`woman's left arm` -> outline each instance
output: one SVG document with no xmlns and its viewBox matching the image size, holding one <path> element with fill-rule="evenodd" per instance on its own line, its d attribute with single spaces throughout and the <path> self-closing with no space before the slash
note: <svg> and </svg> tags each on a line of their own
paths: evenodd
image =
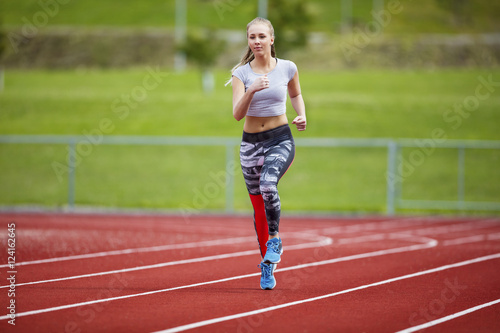
<svg viewBox="0 0 500 333">
<path fill-rule="evenodd" d="M 292 105 L 296 112 L 298 116 L 294 119 L 292 123 L 296 125 L 299 131 L 304 131 L 307 125 L 306 118 L 305 104 L 301 92 L 298 71 L 297 71 L 292 79 L 288 84 L 288 90 Z"/>
</svg>

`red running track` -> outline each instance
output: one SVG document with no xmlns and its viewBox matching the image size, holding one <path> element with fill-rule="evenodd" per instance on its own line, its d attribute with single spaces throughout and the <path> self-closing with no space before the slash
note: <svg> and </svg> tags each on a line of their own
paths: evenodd
<svg viewBox="0 0 500 333">
<path fill-rule="evenodd" d="M 285 251 L 276 271 L 277 287 L 271 291 L 260 290 L 260 258 L 251 218 L 235 217 L 198 217 L 61 214 L 0 214 L 2 250 L 0 254 L 0 332 L 269 332 L 472 332 L 500 332 L 500 218 L 386 217 L 344 218 L 282 218 L 281 235 Z M 8 267 L 8 238 L 15 238 L 15 268 Z M 15 235 L 9 235 L 9 225 L 15 222 Z M 7 276 L 15 276 L 15 286 L 10 285 Z M 15 309 L 7 309 L 11 301 L 15 301 Z"/>
</svg>

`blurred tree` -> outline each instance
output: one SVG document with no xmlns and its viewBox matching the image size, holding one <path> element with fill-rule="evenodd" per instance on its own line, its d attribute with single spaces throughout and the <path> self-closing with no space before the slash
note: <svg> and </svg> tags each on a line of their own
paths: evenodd
<svg viewBox="0 0 500 333">
<path fill-rule="evenodd" d="M 226 46 L 225 42 L 217 37 L 216 33 L 212 28 L 207 30 L 190 30 L 187 35 L 186 42 L 178 46 L 179 50 L 185 53 L 188 60 L 194 62 L 200 69 L 202 73 L 202 86 L 204 91 L 208 93 L 213 92 L 214 80 L 211 68 L 215 65 L 219 56 L 224 50 Z"/>
<path fill-rule="evenodd" d="M 462 26 L 470 21 L 470 17 L 468 8 L 469 2 L 468 0 L 435 0 L 438 6 L 439 7 L 449 12 L 452 14 L 453 22 L 456 26 Z"/>
<path fill-rule="evenodd" d="M 1 23 L 0 21 L 0 64 L 6 49 L 6 40 L 7 40 L 5 32 Z"/>
<path fill-rule="evenodd" d="M 4 55 L 6 51 L 7 37 L 5 32 L 3 28 L 3 22 L 0 17 L 0 92 L 2 92 L 4 88 L 4 72 L 3 61 Z"/>
<path fill-rule="evenodd" d="M 285 54 L 292 49 L 306 46 L 308 34 L 313 18 L 308 6 L 307 1 L 299 0 L 269 0 L 269 19 L 272 23 L 274 27 L 276 37 L 275 40 L 277 54 Z"/>
</svg>

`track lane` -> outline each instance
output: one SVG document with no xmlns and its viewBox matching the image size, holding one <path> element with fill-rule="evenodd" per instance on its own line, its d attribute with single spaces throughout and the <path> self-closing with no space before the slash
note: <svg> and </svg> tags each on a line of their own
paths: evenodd
<svg viewBox="0 0 500 333">
<path fill-rule="evenodd" d="M 437 323 L 433 326 L 426 328 L 424 332 L 429 333 L 451 332 L 458 333 L 468 333 L 472 331 L 476 333 L 483 333 L 500 332 L 500 321 L 497 319 L 500 312 L 500 304 L 496 302 L 496 304 L 489 306 L 480 308 L 473 312 L 467 313 L 462 316 L 447 320 L 441 323 Z M 475 308 L 468 308 L 469 312 Z M 438 318 L 441 319 L 449 319 L 447 318 Z M 481 305 L 487 305 L 486 303 Z"/>
<path fill-rule="evenodd" d="M 116 274 L 116 276 L 110 276 L 112 277 L 108 278 L 103 278 L 105 279 L 97 278 L 93 279 L 93 281 L 84 283 L 83 285 L 88 287 L 91 288 L 99 288 L 99 286 L 104 289 L 107 288 L 108 283 L 110 283 L 117 279 L 116 277 L 117 276 L 121 276 L 120 274 Z M 64 285 L 66 284 L 61 285 L 61 288 L 72 288 L 72 284 L 70 282 L 69 286 Z M 51 294 L 47 295 L 43 295 L 45 296 L 40 298 L 41 299 L 46 299 L 50 300 L 50 296 Z M 316 258 L 311 258 L 311 256 L 308 257 L 306 256 L 305 260 L 314 261 L 315 259 Z M 148 274 L 139 274 L 138 276 L 140 277 Z M 36 295 L 37 289 L 33 291 Z M 182 284 L 182 280 L 177 283 Z M 249 264 L 249 268 L 253 265 Z M 286 269 L 286 267 L 282 268 L 280 269 Z M 166 273 L 167 276 L 170 273 Z M 193 281 L 194 284 L 197 281 Z M 181 271 L 184 270 L 183 268 Z M 164 274 L 161 275 L 165 276 Z M 356 249 L 359 250 L 359 248 Z M 196 270 L 198 269 L 193 269 Z M 78 295 L 73 295 L 76 296 Z"/>
<path fill-rule="evenodd" d="M 330 233 L 336 236 L 335 240 L 344 239 L 349 239 L 349 236 L 364 236 L 373 237 L 373 232 L 376 231 L 376 225 L 379 224 L 386 227 L 390 232 L 389 223 L 394 222 L 393 220 L 377 219 L 367 221 L 363 221 L 348 219 L 339 222 L 339 225 L 335 227 L 327 227 L 327 225 L 332 223 L 325 220 L 316 221 L 313 219 L 313 231 L 321 235 L 322 230 L 330 228 Z M 255 273 L 248 273 L 254 276 L 236 281 L 230 281 L 223 283 L 224 287 L 213 285 L 209 288 L 204 289 L 201 287 L 201 293 L 210 295 L 210 298 L 214 297 L 223 301 L 219 294 L 229 293 L 227 294 L 239 295 L 241 291 L 251 293 L 255 292 L 256 300 L 262 295 L 262 291 L 258 290 L 255 286 L 258 285 L 258 271 L 256 276 Z M 71 310 L 69 309 L 63 311 L 69 311 L 66 313 L 76 315 L 75 320 L 82 325 L 78 327 L 85 327 L 89 328 L 94 327 L 94 323 L 102 317 L 111 316 L 108 318 L 121 318 L 120 313 L 114 313 L 115 309 L 114 305 L 109 311 L 106 305 L 103 310 L 99 311 L 100 307 L 95 304 L 92 306 L 84 307 L 78 314 L 75 309 Z M 335 255 L 340 255 L 343 253 L 359 253 L 360 249 L 364 250 L 373 248 L 372 242 L 385 242 L 388 240 L 383 238 L 379 239 L 374 238 L 373 240 L 361 240 L 357 242 L 349 242 L 347 241 L 343 243 L 339 241 L 334 243 L 331 247 L 335 249 Z M 60 286 L 57 288 L 50 288 L 46 294 L 49 302 L 51 298 L 49 297 L 50 293 L 67 292 L 65 297 L 71 297 L 75 294 L 75 290 L 79 290 L 86 291 L 91 293 L 100 291 L 107 289 L 106 285 L 110 280 L 105 280 L 99 281 L 94 281 L 95 285 L 74 285 L 71 287 Z M 184 277 L 193 275 L 193 272 L 199 271 L 204 275 L 204 270 L 211 270 L 210 265 L 202 265 L 198 267 L 188 267 L 184 270 L 178 268 L 177 266 L 175 270 L 166 270 L 160 275 L 167 276 L 169 280 L 173 276 L 177 275 L 180 277 Z M 309 259 L 314 257 L 314 251 L 298 251 L 295 253 L 285 254 L 288 256 L 286 261 L 280 267 L 286 268 L 288 264 L 298 264 L 306 262 Z M 476 221 L 475 219 L 463 219 L 459 221 L 450 219 L 450 220 L 441 221 L 434 219 L 422 219 L 416 218 L 412 223 L 423 225 L 429 224 L 437 226 L 443 226 L 461 223 Z M 141 272 L 138 276 L 133 286 L 134 290 L 140 290 L 142 285 L 142 288 L 152 282 L 152 285 L 157 286 L 155 280 L 159 280 L 157 276 L 151 276 L 151 274 L 141 274 L 145 272 Z M 407 268 L 412 270 L 419 267 L 420 262 L 415 262 L 415 256 L 408 254 L 397 254 L 397 261 L 407 261 Z M 344 274 L 339 274 L 346 271 L 345 277 L 350 277 L 350 271 L 352 264 L 347 262 L 345 263 L 340 263 L 332 264 L 342 272 L 335 272 L 333 274 L 340 277 Z M 201 225 L 199 227 L 201 233 L 203 233 L 203 237 L 220 236 L 221 234 L 211 232 L 211 229 Z M 283 287 L 287 279 L 285 274 L 290 273 L 285 270 L 277 272 L 278 276 L 278 286 Z M 299 231 L 302 225 L 301 221 L 290 220 L 289 222 L 290 230 Z M 476 246 L 482 243 L 474 244 L 474 253 L 482 252 L 487 252 L 488 249 L 491 250 L 491 242 L 487 246 L 483 244 L 483 248 Z M 170 314 L 168 307 L 172 303 L 163 304 L 161 300 L 165 298 L 157 295 L 158 304 L 162 305 L 158 309 L 164 309 Z M 195 290 L 199 292 L 197 288 L 193 287 L 189 292 L 178 292 L 178 294 L 170 293 L 175 296 L 168 296 L 172 297 L 176 296 L 183 297 L 187 294 L 195 293 Z M 431 259 L 439 261 L 441 256 L 447 257 L 451 252 L 442 250 L 445 251 L 435 256 L 430 256 Z M 120 300 L 120 304 L 116 307 L 120 309 L 137 309 L 132 301 L 129 306 L 125 306 Z M 472 253 L 465 251 L 456 251 L 456 247 L 450 247 L 455 250 L 459 257 L 465 258 Z M 363 269 L 370 271 L 370 262 L 375 261 L 373 260 L 363 260 Z M 399 232 L 406 228 L 409 232 L 415 229 L 415 225 L 409 224 L 404 228 L 393 229 Z M 217 263 L 221 267 L 230 266 L 232 270 L 235 265 L 222 261 Z M 248 262 L 243 262 L 240 264 L 253 268 L 255 259 L 251 259 L 252 263 Z M 113 325 L 109 323 L 102 322 L 100 325 L 108 328 Z M 92 308 L 95 316 L 88 324 L 87 322 L 91 317 L 89 313 L 92 312 Z M 392 244 L 402 244 L 397 240 L 391 240 Z M 286 287 L 281 291 L 283 292 L 290 291 L 290 288 L 286 289 Z M 129 323 L 128 318 L 123 318 L 124 322 Z M 39 320 L 46 315 L 36 316 Z M 203 298 L 197 302 L 203 305 Z M 471 231 L 463 230 L 461 231 L 466 234 Z M 50 322 L 50 315 L 48 314 L 47 321 Z M 289 280 L 292 285 L 295 280 Z M 140 317 L 133 317 L 135 318 L 140 321 Z M 459 231 L 457 230 L 454 232 L 458 235 Z M 154 300 L 157 298 L 150 299 L 148 296 L 148 300 Z M 242 234 L 248 235 L 248 232 L 246 232 Z M 298 276 L 291 275 L 291 278 Z M 245 219 L 247 224 L 249 219 Z M 446 234 L 446 236 L 450 236 L 452 234 Z M 280 273 L 284 277 L 279 277 Z M 221 229 L 223 223 L 220 223 Z M 330 269 L 330 275 L 333 273 Z M 314 292 L 314 289 L 308 292 Z M 316 290 L 317 292 L 321 292 L 321 290 Z M 217 301 L 213 304 L 219 304 Z M 390 265 L 385 263 L 384 266 Z M 187 311 L 187 307 L 183 309 Z M 182 317 L 182 313 L 178 314 Z M 280 278 L 283 283 L 280 283 Z M 318 282 L 318 287 L 321 285 Z M 201 278 L 205 276 L 198 276 Z M 483 221 L 480 218 L 479 221 Z M 145 305 L 148 302 L 144 302 Z M 35 297 L 36 299 L 40 297 Z"/>
<path fill-rule="evenodd" d="M 257 274 L 252 274 L 253 276 L 253 289 L 254 291 L 263 292 L 256 288 L 255 288 L 258 283 L 258 279 L 259 273 L 255 273 Z M 162 295 L 153 295 L 148 297 L 149 300 L 152 296 L 155 299 L 151 301 L 153 304 L 157 304 L 155 300 L 158 296 L 161 300 L 162 296 Z M 229 284 L 233 284 L 236 283 L 235 287 L 233 288 L 238 289 L 240 288 L 237 282 L 238 281 L 230 281 Z M 135 302 L 135 300 L 121 300 L 120 303 L 121 304 L 129 302 Z M 170 293 L 173 295 L 163 295 L 163 296 L 176 298 L 176 293 L 174 292 L 175 293 Z M 188 303 L 195 304 L 199 304 L 197 303 L 201 300 L 192 300 L 194 301 Z M 169 314 L 172 315 L 173 311 L 171 308 L 170 310 L 168 310 Z M 86 290 L 90 289 L 89 287 L 85 287 Z M 204 271 L 200 267 L 199 271 Z M 141 302 L 144 300 L 140 300 L 137 302 Z M 37 318 L 41 315 L 36 315 Z M 195 295 L 200 295 L 197 293 L 195 293 Z M 411 248 L 411 245 L 407 247 Z M 201 293 L 202 296 L 205 293 Z M 257 294 L 260 296 L 263 294 Z M 25 322 L 28 319 L 24 319 Z M 41 314 L 42 317 L 44 315 L 42 314 Z M 67 310 L 63 310 L 63 312 L 65 311 Z M 199 315 L 198 313 L 195 315 Z M 223 284 L 226 285 L 226 283 Z M 319 285 L 319 283 L 316 284 Z M 245 291 L 245 289 L 242 290 Z M 182 317 L 182 312 L 181 315 Z M 49 315 L 51 314 L 46 314 Z"/>
<path fill-rule="evenodd" d="M 270 306 L 271 301 L 262 309 L 216 318 L 159 331 L 163 333 L 181 332 L 194 330 L 206 332 L 227 331 L 240 331 L 244 329 L 251 331 L 276 331 L 293 329 L 299 331 L 330 332 L 334 331 L 345 332 L 381 332 L 394 331 L 401 327 L 405 327 L 419 320 L 428 321 L 430 316 L 438 314 L 446 315 L 455 313 L 456 309 L 468 307 L 470 303 L 486 301 L 500 297 L 500 289 L 492 293 L 490 289 L 495 288 L 500 274 L 496 269 L 500 263 L 500 253 L 497 254 L 444 266 L 438 268 L 380 281 L 315 297 L 292 302 L 281 302 L 278 297 L 274 299 L 276 304 Z M 414 290 L 421 290 L 437 279 L 444 282 L 437 289 L 423 296 Z M 483 271 L 484 275 L 469 275 L 470 268 L 465 266 L 473 265 L 475 269 Z M 468 322 L 469 331 L 474 330 L 475 324 Z M 444 298 L 447 302 L 442 301 L 443 291 L 447 291 Z M 496 322 L 496 318 L 488 318 L 490 322 Z M 413 293 L 408 292 L 409 285 L 413 289 Z"/>
</svg>

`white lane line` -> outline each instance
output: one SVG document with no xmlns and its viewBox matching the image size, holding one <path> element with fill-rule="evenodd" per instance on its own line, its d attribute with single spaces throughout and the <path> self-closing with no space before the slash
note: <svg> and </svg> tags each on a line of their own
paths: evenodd
<svg viewBox="0 0 500 333">
<path fill-rule="evenodd" d="M 229 238 L 206 241 L 185 243 L 181 244 L 173 244 L 158 246 L 126 249 L 83 254 L 35 260 L 15 263 L 17 266 L 30 265 L 73 260 L 84 259 L 90 259 L 98 257 L 102 257 L 127 254 L 153 252 L 180 249 L 193 248 L 201 246 L 215 246 L 229 244 L 239 242 L 255 241 L 255 236 L 250 236 L 246 237 Z M 364 231 L 382 230 L 400 227 L 414 226 L 418 222 L 422 223 L 436 222 L 435 219 L 425 219 L 417 217 L 409 217 L 411 218 L 364 223 L 345 226 L 331 227 L 317 231 L 328 234 L 345 233 L 352 233 Z M 482 222 L 499 221 L 496 219 L 482 220 L 472 223 Z M 8 264 L 0 264 L 0 268 L 8 267 Z M 463 222 L 460 224 L 466 224 Z"/>
<path fill-rule="evenodd" d="M 470 236 L 459 238 L 447 240 L 442 241 L 442 245 L 445 246 L 458 245 L 482 241 L 486 239 L 485 235 L 472 235 L 474 236 Z"/>
<path fill-rule="evenodd" d="M 102 299 L 54 307 L 24 312 L 16 313 L 16 317 L 34 315 L 78 307 L 86 305 L 101 303 L 117 300 L 149 295 L 177 290 L 213 284 L 246 278 L 260 275 L 262 273 L 259 272 L 210 281 L 170 288 L 146 292 Z M 278 269 L 275 273 L 282 271 L 287 271 L 305 268 L 305 267 L 325 265 L 336 262 L 360 259 L 363 258 L 374 257 L 389 254 L 414 251 L 434 247 L 437 245 L 437 240 L 429 240 L 427 243 L 383 250 L 344 257 L 304 264 Z M 4 320 L 10 318 L 9 316 L 1 316 L 0 320 Z M 414 241 L 419 241 L 423 239 L 416 240 Z"/>
<path fill-rule="evenodd" d="M 248 250 L 239 252 L 195 258 L 155 264 L 102 272 L 84 274 L 73 276 L 21 283 L 16 284 L 16 286 L 21 286 L 62 281 L 121 273 L 135 271 L 158 268 L 176 265 L 185 264 L 244 256 L 258 254 L 258 250 Z M 51 260 L 51 261 L 81 259 L 88 257 L 102 256 L 144 252 L 169 250 L 174 249 L 191 248 L 201 246 L 212 246 L 230 244 L 251 240 L 255 242 L 255 237 L 236 237 L 216 240 L 159 246 L 144 248 L 129 249 L 114 251 L 110 251 L 77 256 L 56 258 L 37 261 L 39 262 Z M 290 237 L 295 237 L 299 238 L 310 237 L 323 238 L 319 242 L 315 242 L 306 244 L 301 244 L 287 247 L 287 250 L 301 249 L 313 247 L 331 245 L 332 239 L 328 237 L 324 237 L 304 232 L 294 232 L 287 235 Z M 343 238 L 336 241 L 339 245 L 389 239 L 394 239 L 395 233 L 383 234 L 378 234 L 361 236 L 350 238 Z M 401 231 L 399 238 L 405 237 L 414 239 L 419 238 L 407 233 L 410 231 Z M 466 225 L 470 229 L 467 222 L 448 226 L 454 229 L 457 227 Z M 417 229 L 413 231 L 419 233 L 423 230 L 427 233 L 429 228 Z M 475 228 L 481 228 L 485 227 L 474 223 Z M 2 285 L 0 289 L 8 288 L 10 285 Z M 440 233 L 446 231 L 440 227 Z"/>
<path fill-rule="evenodd" d="M 411 278 L 429 274 L 449 269 L 500 258 L 500 253 L 485 256 L 452 264 L 446 265 L 432 269 L 389 279 L 340 291 L 333 293 L 306 299 L 282 304 L 275 306 L 265 308 L 236 314 L 193 323 L 155 332 L 158 333 L 169 333 L 180 332 L 214 324 L 235 319 L 249 316 L 271 311 L 284 308 L 320 300 L 348 293 L 369 288 L 386 284 Z"/>
<path fill-rule="evenodd" d="M 206 241 L 185 243 L 181 244 L 171 244 L 159 246 L 137 248 L 133 248 L 118 250 L 106 251 L 76 255 L 42 259 L 22 262 L 17 262 L 16 266 L 39 264 L 84 259 L 90 259 L 98 257 L 102 257 L 138 253 L 155 252 L 180 249 L 194 248 L 204 246 L 216 246 L 237 243 L 255 241 L 255 236 L 247 236 L 245 237 L 240 237 L 220 239 Z M 375 230 L 377 222 L 370 223 L 365 223 L 347 226 L 349 232 L 353 232 L 365 230 Z M 381 223 L 389 223 L 391 224 L 381 229 L 385 229 L 390 226 L 396 226 L 398 222 L 396 221 L 403 221 L 407 219 L 393 221 L 382 221 Z M 0 268 L 4 268 L 10 266 L 7 264 L 0 264 Z M 368 229 L 361 229 L 366 225 Z M 407 218 L 412 220 L 417 218 Z M 299 232 L 295 232 L 295 234 L 299 234 Z"/>
<path fill-rule="evenodd" d="M 304 264 L 289 267 L 285 267 L 277 269 L 276 272 L 292 270 L 310 267 L 313 266 L 318 266 L 335 263 L 366 258 L 398 253 L 415 251 L 430 248 L 436 247 L 439 241 L 424 237 L 409 237 L 406 235 L 402 235 L 394 234 L 389 238 L 394 239 L 406 239 L 410 238 L 410 241 L 415 242 L 423 243 L 424 244 L 419 244 L 395 248 L 375 251 L 366 253 L 352 255 L 344 257 L 336 258 L 315 262 L 311 262 Z"/>
<path fill-rule="evenodd" d="M 495 241 L 500 239 L 500 233 L 495 233 L 491 234 L 486 234 L 470 236 L 459 238 L 446 240 L 442 242 L 442 245 L 445 246 L 458 245 L 477 242 L 488 241 Z"/>
<path fill-rule="evenodd" d="M 409 333 L 418 331 L 429 327 L 434 326 L 447 321 L 452 320 L 459 317 L 479 310 L 496 304 L 500 303 L 500 299 L 482 304 L 444 317 L 416 326 L 412 327 L 396 332 L 397 333 Z"/>
<path fill-rule="evenodd" d="M 390 233 L 369 234 L 350 238 L 339 238 L 334 241 L 341 245 L 384 240 L 388 239 L 392 235 L 396 234 L 405 235 L 412 238 L 414 234 L 418 235 L 429 234 L 432 236 L 439 234 L 448 233 L 458 229 L 463 230 L 465 229 L 469 231 L 476 229 L 481 229 L 490 226 L 479 225 L 476 223 L 470 225 L 462 224 L 453 224 L 445 227 L 416 229 L 412 230 L 407 230 L 397 231 Z M 500 239 L 500 233 L 493 233 L 495 234 L 474 235 L 461 238 L 447 240 L 441 241 L 441 244 L 445 246 L 462 244 L 466 243 L 477 242 L 485 240 L 496 240 Z"/>
<path fill-rule="evenodd" d="M 21 283 L 17 283 L 16 286 L 20 286 L 40 284 L 86 278 L 136 271 L 159 268 L 177 265 L 216 260 L 239 257 L 244 256 L 258 254 L 259 250 L 249 250 L 244 251 L 215 255 L 181 260 L 149 265 L 140 266 L 129 268 L 100 272 L 84 274 L 66 277 L 50 279 Z M 334 242 L 331 238 L 311 235 L 317 238 L 319 237 L 319 241 L 314 242 L 287 246 L 287 251 L 292 250 L 296 250 L 330 245 Z M 406 234 L 399 235 L 397 234 L 380 234 L 384 235 L 383 239 L 403 239 L 423 243 L 431 241 L 433 246 L 438 245 L 433 240 L 423 237 L 416 237 Z M 365 235 L 360 237 L 349 238 L 343 239 L 342 244 L 346 244 L 350 241 L 355 242 L 363 241 L 374 240 L 366 237 Z M 9 288 L 10 285 L 2 285 L 0 289 Z M 356 259 L 357 255 L 345 257 L 349 259 L 353 258 Z M 331 263 L 337 262 L 337 259 L 332 259 Z M 382 239 L 377 235 L 376 240 Z M 288 234 L 291 237 L 296 234 Z M 307 234 L 301 233 L 302 237 Z"/>
<path fill-rule="evenodd" d="M 340 238 L 335 241 L 337 243 L 341 245 L 360 243 L 369 242 L 388 239 L 389 235 L 390 234 L 384 233 L 380 233 L 382 234 L 373 234 L 355 237 L 349 238 Z"/>
<path fill-rule="evenodd" d="M 442 226 L 425 228 L 416 230 L 408 231 L 408 233 L 424 236 L 424 235 L 433 236 L 440 234 L 447 234 L 456 232 L 460 232 L 474 230 L 488 228 L 498 226 L 499 220 L 495 219 L 489 219 L 485 220 L 470 222 Z"/>
<path fill-rule="evenodd" d="M 181 260 L 141 266 L 116 270 L 85 274 L 59 278 L 20 283 L 16 283 L 16 287 L 20 286 L 40 284 L 54 282 L 101 276 L 136 271 L 159 268 L 177 265 L 194 263 L 208 261 L 239 257 L 243 256 L 259 254 L 259 250 L 248 250 L 238 252 L 215 255 Z M 293 245 L 287 246 L 287 251 L 292 250 L 297 250 L 316 247 L 326 246 L 332 244 L 333 240 L 328 237 L 320 237 L 320 239 L 314 242 Z M 2 285 L 0 289 L 9 288 L 9 285 Z M 251 238 L 255 240 L 255 236 Z"/>
<path fill-rule="evenodd" d="M 392 233 L 406 234 L 410 237 L 414 235 L 427 236 L 433 237 L 433 236 L 441 234 L 487 228 L 492 226 L 496 226 L 497 219 L 489 219 L 471 222 L 467 221 L 436 227 L 430 227 L 408 230 L 396 230 Z M 350 233 L 374 231 L 381 231 L 385 229 L 395 229 L 410 226 L 418 226 L 422 224 L 421 222 L 416 225 L 416 221 L 397 220 L 395 221 L 391 221 L 381 222 L 379 227 L 377 229 L 375 223 L 362 224 L 351 226 L 334 227 L 325 229 L 323 231 L 330 235 L 337 233 Z M 363 235 L 351 238 L 339 238 L 335 240 L 336 243 L 343 244 L 349 244 L 368 241 L 384 240 L 389 233 L 380 233 L 376 234 L 371 234 Z"/>
<path fill-rule="evenodd" d="M 368 231 L 377 231 L 389 229 L 400 228 L 430 223 L 428 221 L 424 221 L 424 219 L 417 217 L 411 217 L 409 218 L 380 221 L 363 223 L 351 225 L 346 225 L 330 227 L 322 229 L 321 232 L 324 234 L 332 235 L 337 234 L 352 233 Z"/>
<path fill-rule="evenodd" d="M 215 246 L 246 242 L 255 241 L 255 237 L 245 236 L 247 237 L 238 237 L 196 242 L 177 244 L 173 244 L 158 246 L 126 249 L 83 254 L 36 260 L 21 262 L 17 262 L 15 266 L 29 265 L 72 260 L 93 258 L 127 254 L 150 252 L 154 252 L 170 250 L 214 246 Z M 2 264 L 0 268 L 8 267 L 8 264 Z"/>
<path fill-rule="evenodd" d="M 449 223 L 456 226 L 468 224 L 475 224 L 484 222 L 491 223 L 489 222 L 496 223 L 500 222 L 500 219 L 496 218 L 492 218 L 472 221 L 467 219 L 460 221 L 456 219 L 447 219 L 428 217 L 411 217 L 407 218 L 381 221 L 364 223 L 352 225 L 346 225 L 324 228 L 322 232 L 330 235 L 337 234 L 352 233 L 370 231 L 377 231 L 419 226 L 428 224 L 445 223 Z M 445 225 L 443 226 L 420 229 L 418 230 L 424 230 L 431 231 L 437 228 L 442 228 L 437 230 L 439 231 L 445 229 L 451 225 Z"/>
<path fill-rule="evenodd" d="M 500 233 L 496 233 L 492 234 L 488 234 L 487 236 L 487 240 L 500 240 Z"/>
</svg>

